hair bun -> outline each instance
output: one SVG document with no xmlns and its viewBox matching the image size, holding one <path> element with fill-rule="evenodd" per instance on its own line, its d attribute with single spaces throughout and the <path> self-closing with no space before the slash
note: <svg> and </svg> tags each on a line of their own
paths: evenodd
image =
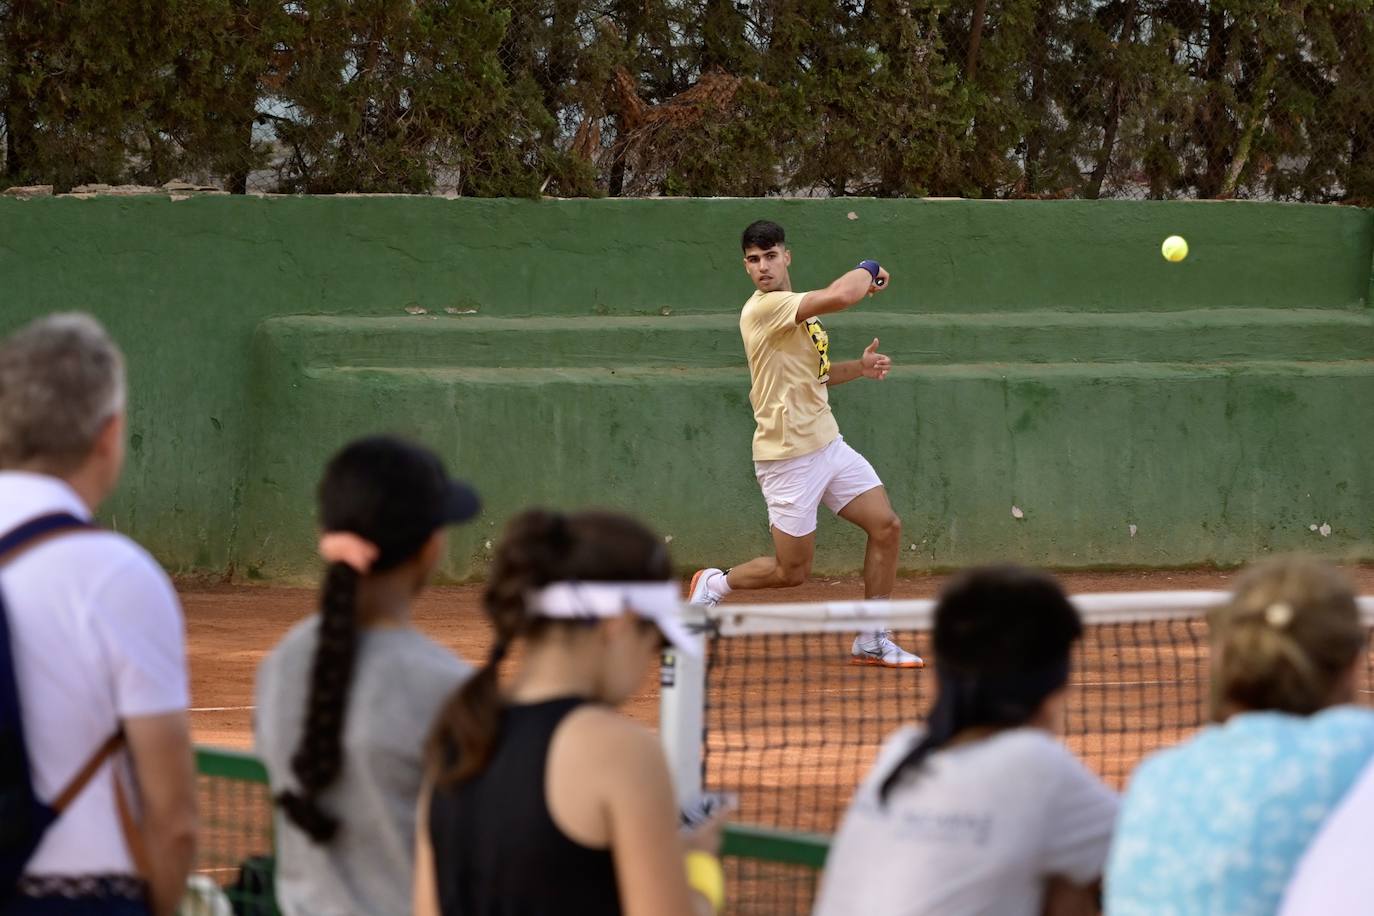
<svg viewBox="0 0 1374 916">
<path fill-rule="evenodd" d="M 1265 621 L 1268 625 L 1277 629 L 1284 629 L 1291 623 L 1294 617 L 1294 610 L 1291 604 L 1284 602 L 1274 602 L 1265 608 L 1263 616 Z"/>
</svg>

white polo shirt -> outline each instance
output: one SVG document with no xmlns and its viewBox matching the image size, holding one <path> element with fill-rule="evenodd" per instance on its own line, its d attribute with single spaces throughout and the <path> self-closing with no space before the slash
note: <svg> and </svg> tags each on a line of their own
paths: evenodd
<svg viewBox="0 0 1374 916">
<path fill-rule="evenodd" d="M 144 550 L 123 535 L 101 531 L 66 533 L 28 550 L 0 571 L 35 789 L 42 799 L 53 799 L 123 720 L 187 709 L 189 697 L 182 614 L 174 589 L 164 572 Z M 33 875 L 128 874 L 134 871 L 117 819 L 110 764 L 106 764 L 46 834 L 25 872 Z M 64 511 L 88 520 L 91 513 L 65 481 L 25 472 L 0 472 L 0 535 L 37 516 Z M 127 754 L 118 754 L 115 764 L 128 773 Z"/>
</svg>

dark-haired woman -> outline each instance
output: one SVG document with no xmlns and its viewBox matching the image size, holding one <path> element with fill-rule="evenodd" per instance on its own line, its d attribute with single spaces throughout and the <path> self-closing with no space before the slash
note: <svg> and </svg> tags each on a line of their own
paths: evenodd
<svg viewBox="0 0 1374 916">
<path fill-rule="evenodd" d="M 427 801 L 422 801 L 417 860 L 416 912 L 449 916 L 564 916 L 626 914 L 633 916 L 693 916 L 719 904 L 723 891 L 713 829 L 698 837 L 693 850 L 679 837 L 675 802 L 665 761 L 654 735 L 614 710 L 640 687 L 665 638 L 687 652 L 698 651 L 678 620 L 681 599 L 662 540 L 632 519 L 608 513 L 557 514 L 533 510 L 513 519 L 497 551 L 484 600 L 497 637 L 488 664 L 455 695 L 438 720 L 430 751 Z M 523 654 L 512 682 L 503 693 L 496 674 L 502 658 L 518 642 Z"/>
<path fill-rule="evenodd" d="M 426 584 L 444 549 L 444 526 L 471 518 L 479 507 L 472 489 L 448 478 L 439 460 L 427 450 L 393 438 L 377 437 L 352 442 L 331 460 L 319 488 L 322 555 L 327 562 L 319 612 L 294 628 L 264 661 L 257 676 L 255 744 L 267 767 L 278 808 L 276 896 L 285 914 L 396 914 L 410 911 L 416 805 L 421 785 L 423 744 L 438 710 L 471 670 L 462 661 L 409 626 L 411 603 Z"/>
<path fill-rule="evenodd" d="M 936 606 L 934 636 L 937 695 L 924 728 L 904 727 L 887 742 L 848 810 L 830 853 L 815 912 L 819 916 L 903 914 L 1026 916 L 1093 912 L 1118 805 L 1115 795 L 1056 739 L 1073 642 L 1082 634 L 1079 616 L 1057 583 L 1047 576 L 1014 567 L 990 567 L 969 571 L 949 584 Z"/>
</svg>

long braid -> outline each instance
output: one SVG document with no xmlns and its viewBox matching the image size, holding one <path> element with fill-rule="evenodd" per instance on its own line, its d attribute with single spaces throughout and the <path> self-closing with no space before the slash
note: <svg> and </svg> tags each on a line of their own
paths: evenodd
<svg viewBox="0 0 1374 916">
<path fill-rule="evenodd" d="M 314 651 L 310 662 L 303 722 L 290 759 L 289 774 L 272 773 L 274 784 L 284 780 L 293 787 L 279 793 L 275 800 L 288 820 L 317 843 L 327 843 L 347 824 L 348 812 L 327 811 L 320 798 L 338 781 L 346 766 L 345 731 L 349 715 L 349 700 L 363 647 L 363 633 L 359 618 L 360 588 L 365 596 L 377 576 L 400 572 L 397 584 L 423 584 L 435 556 L 424 552 L 439 526 L 464 519 L 477 510 L 476 497 L 467 486 L 449 478 L 439 458 L 424 448 L 392 437 L 378 436 L 355 440 L 336 453 L 327 466 L 318 488 L 321 557 L 327 561 L 321 589 Z"/>
<path fill-rule="evenodd" d="M 343 765 L 343 730 L 359 636 L 355 608 L 358 574 L 346 564 L 334 563 L 328 569 L 323 585 L 317 647 L 313 657 L 303 736 L 290 764 L 300 789 L 280 793 L 276 800 L 291 821 L 318 843 L 328 842 L 338 830 L 340 820 L 319 807 L 318 796 L 337 780 Z"/>
<path fill-rule="evenodd" d="M 502 704 L 499 687 L 499 667 L 513 642 L 527 631 L 530 625 L 524 608 L 527 593 L 559 577 L 570 541 L 566 520 L 560 513 L 531 510 L 514 520 L 497 556 L 483 601 L 497 633 L 487 663 L 456 692 L 438 718 L 429 746 L 430 759 L 439 769 L 443 783 L 464 781 L 481 772 L 490 760 L 499 738 Z"/>
</svg>

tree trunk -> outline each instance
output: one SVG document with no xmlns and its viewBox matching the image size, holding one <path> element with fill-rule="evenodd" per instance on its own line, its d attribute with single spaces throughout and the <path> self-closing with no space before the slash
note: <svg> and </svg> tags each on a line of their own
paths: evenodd
<svg viewBox="0 0 1374 916">
<path fill-rule="evenodd" d="M 707 0 L 703 20 L 703 43 L 701 65 L 703 72 L 714 68 L 733 73 L 738 69 L 738 61 L 734 60 L 732 50 L 735 45 L 732 24 L 734 11 L 730 0 Z"/>
<path fill-rule="evenodd" d="M 615 138 L 611 148 L 611 166 L 608 181 L 608 197 L 619 197 L 623 195 L 626 173 L 626 166 L 625 159 L 628 145 L 625 138 L 626 127 L 624 117 L 620 115 L 614 116 Z"/>
<path fill-rule="evenodd" d="M 553 26 L 550 35 L 551 45 L 542 85 L 545 107 L 550 113 L 557 113 L 561 107 L 559 101 L 564 86 L 572 76 L 577 50 L 578 36 L 576 22 L 580 9 L 579 0 L 554 0 Z"/>
<path fill-rule="evenodd" d="M 16 29 L 23 3 L 10 3 L 10 16 L 0 22 L 7 48 L 4 54 L 11 63 L 10 84 L 3 87 L 4 113 L 6 141 L 4 174 L 8 184 L 26 184 L 36 173 L 34 133 L 35 129 L 33 114 L 27 99 L 23 98 L 19 89 L 17 68 L 30 57 L 24 50 L 25 38 Z"/>
<path fill-rule="evenodd" d="M 982 36 L 986 19 L 987 0 L 976 0 L 970 25 L 969 40 L 965 59 L 964 78 L 971 90 L 976 83 Z M 987 159 L 987 149 L 991 144 L 987 143 L 986 131 L 980 132 L 976 107 L 975 113 L 967 129 L 974 139 L 974 160 L 972 168 L 965 177 L 969 184 L 978 183 L 981 196 L 988 198 L 995 196 L 996 190 L 994 182 L 986 180 L 987 176 L 980 176 L 981 166 Z"/>
<path fill-rule="evenodd" d="M 230 194 L 243 195 L 247 193 L 249 173 L 251 164 L 254 121 L 250 118 L 246 124 L 240 128 L 239 141 L 236 145 L 237 149 L 237 156 L 230 172 L 226 177 L 226 189 Z"/>
<path fill-rule="evenodd" d="M 1265 104 L 1276 73 L 1278 60 L 1276 56 L 1270 56 L 1252 94 L 1251 101 L 1242 130 L 1242 134 L 1227 170 L 1218 197 L 1227 198 L 1234 196 L 1242 172 L 1247 163 L 1254 136 L 1264 121 Z"/>
<path fill-rule="evenodd" d="M 34 164 L 32 160 L 32 124 L 27 111 L 11 94 L 5 109 L 6 154 L 5 175 L 8 184 L 22 184 L 27 182 L 28 171 Z"/>
<path fill-rule="evenodd" d="M 976 77 L 979 53 L 986 14 L 987 0 L 975 0 L 975 4 L 971 22 L 969 40 L 965 63 L 965 78 L 971 85 Z"/>
<path fill-rule="evenodd" d="M 1348 35 L 1340 71 L 1342 83 L 1361 87 L 1361 101 L 1341 115 L 1350 126 L 1349 160 L 1344 179 L 1343 197 L 1366 206 L 1374 205 L 1374 88 L 1369 85 L 1369 69 L 1374 59 L 1374 30 L 1361 18 L 1366 14 L 1358 13 L 1341 17 L 1338 23 L 1342 26 L 1340 34 Z"/>
<path fill-rule="evenodd" d="M 360 180 L 359 161 L 366 158 L 372 126 L 369 122 L 368 111 L 375 92 L 381 91 L 376 71 L 379 63 L 383 36 L 388 32 L 384 21 L 373 21 L 366 39 L 366 47 L 354 81 L 358 92 L 355 102 L 359 122 L 348 143 L 348 167 L 351 173 L 344 179 L 355 184 Z M 374 177 L 369 175 L 366 180 L 370 182 Z"/>
<path fill-rule="evenodd" d="M 1225 24 L 1225 11 L 1215 6 L 1207 13 L 1208 46 L 1203 62 L 1203 76 L 1209 88 L 1198 126 L 1201 136 L 1197 138 L 1204 150 L 1204 171 L 1198 178 L 1198 197 L 1213 198 L 1218 194 L 1224 183 L 1225 172 L 1230 160 L 1223 132 L 1230 127 L 1228 112 L 1218 84 L 1223 80 L 1228 60 L 1227 46 L 1230 31 Z"/>
<path fill-rule="evenodd" d="M 1048 129 L 1048 107 L 1046 103 L 1046 56 L 1054 8 L 1052 4 L 1042 0 L 1036 13 L 1036 29 L 1031 52 L 1031 66 L 1032 84 L 1030 98 L 1030 109 L 1035 119 L 1026 137 L 1025 188 L 1027 194 L 1036 194 L 1042 190 L 1041 161 L 1044 151 L 1046 133 Z"/>
<path fill-rule="evenodd" d="M 1088 199 L 1099 199 L 1102 186 L 1109 168 L 1118 134 L 1123 106 L 1124 90 L 1121 77 L 1126 65 L 1117 59 L 1114 68 L 1116 72 L 1107 96 L 1107 106 L 1102 123 L 1103 139 L 1098 151 L 1085 195 Z M 1134 40 L 1137 0 L 1128 0 L 1123 15 L 1123 23 L 1117 46 L 1118 51 L 1131 45 Z"/>
</svg>

